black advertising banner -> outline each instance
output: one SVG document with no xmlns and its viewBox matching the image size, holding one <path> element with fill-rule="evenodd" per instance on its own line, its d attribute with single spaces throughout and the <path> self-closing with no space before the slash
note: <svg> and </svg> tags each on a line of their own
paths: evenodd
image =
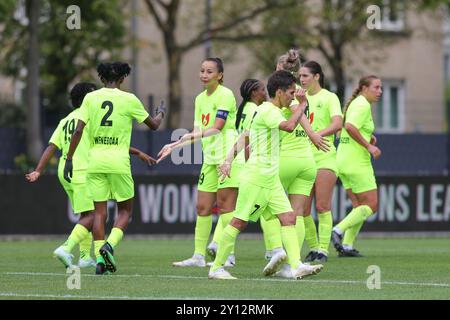
<svg viewBox="0 0 450 320">
<path fill-rule="evenodd" d="M 378 177 L 379 211 L 369 218 L 363 227 L 363 232 L 399 232 L 450 231 L 450 177 Z M 0 175 L 0 203 L 2 210 L 0 217 L 0 235 L 15 234 L 67 234 L 78 219 L 72 212 L 66 196 L 56 176 L 42 176 L 38 182 L 33 184 L 27 182 L 22 175 Z M 149 175 L 147 176 L 135 176 L 135 197 L 133 217 L 126 234 L 193 234 L 196 216 L 197 177 L 192 175 L 172 176 Z M 351 209 L 351 203 L 341 185 L 336 185 L 333 197 L 333 217 L 335 222 L 340 221 Z M 109 202 L 108 228 L 112 226 L 112 222 L 116 211 L 114 202 Z M 260 232 L 259 224 L 251 224 L 246 232 Z"/>
</svg>

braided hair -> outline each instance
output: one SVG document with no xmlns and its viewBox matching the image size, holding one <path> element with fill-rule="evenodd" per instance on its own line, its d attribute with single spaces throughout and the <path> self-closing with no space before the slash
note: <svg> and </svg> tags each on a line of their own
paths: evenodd
<svg viewBox="0 0 450 320">
<path fill-rule="evenodd" d="M 353 92 L 351 97 L 347 103 L 346 104 L 343 111 L 344 121 L 345 123 L 345 117 L 349 106 L 354 99 L 362 92 L 363 86 L 369 87 L 373 80 L 379 79 L 377 76 L 373 75 L 370 75 L 360 78 L 358 86 Z"/>
<path fill-rule="evenodd" d="M 128 63 L 116 62 L 111 63 L 100 63 L 97 68 L 98 75 L 103 82 L 118 82 L 122 78 L 126 77 L 131 73 L 131 68 Z"/>
<path fill-rule="evenodd" d="M 259 80 L 253 79 L 247 79 L 241 84 L 240 89 L 240 93 L 243 99 L 238 107 L 235 125 L 236 129 L 238 129 L 242 116 L 243 111 L 245 104 L 251 100 L 251 96 L 253 91 L 257 90 L 260 83 Z"/>
</svg>

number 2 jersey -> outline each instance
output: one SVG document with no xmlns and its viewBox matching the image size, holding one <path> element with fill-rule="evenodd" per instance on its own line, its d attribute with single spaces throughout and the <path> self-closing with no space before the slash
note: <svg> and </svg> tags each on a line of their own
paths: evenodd
<svg viewBox="0 0 450 320">
<path fill-rule="evenodd" d="M 55 145 L 59 150 L 60 148 L 62 154 L 58 166 L 58 175 L 62 178 L 66 158 L 69 148 L 72 135 L 77 125 L 80 110 L 76 109 L 63 119 L 59 123 L 48 142 Z M 82 138 L 73 156 L 73 172 L 72 183 L 85 183 L 88 164 L 88 155 L 90 146 L 88 130 L 88 126 L 86 126 Z"/>
<path fill-rule="evenodd" d="M 88 125 L 89 142 L 89 158 L 88 173 L 106 173 L 131 174 L 130 157 L 129 152 L 132 129 L 132 122 L 134 118 L 138 123 L 142 123 L 149 115 L 141 102 L 134 94 L 122 91 L 116 88 L 104 88 L 91 92 L 86 95 L 80 108 L 79 119 Z"/>
</svg>

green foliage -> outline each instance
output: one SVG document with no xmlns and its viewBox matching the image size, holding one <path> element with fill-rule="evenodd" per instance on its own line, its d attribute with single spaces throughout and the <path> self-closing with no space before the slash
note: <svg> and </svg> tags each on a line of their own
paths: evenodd
<svg viewBox="0 0 450 320">
<path fill-rule="evenodd" d="M 22 105 L 18 105 L 14 103 L 10 102 L 2 101 L 0 99 L 0 127 L 13 128 L 19 128 L 24 129 L 25 127 L 26 116 L 25 107 Z"/>
<path fill-rule="evenodd" d="M 101 60 L 117 58 L 125 44 L 125 30 L 124 26 L 127 16 L 123 14 L 123 2 L 116 0 L 81 0 L 76 2 L 81 12 L 81 29 L 68 30 L 66 23 L 71 14 L 67 12 L 67 8 L 74 3 L 68 0 L 42 0 L 39 30 L 41 92 L 46 110 L 52 110 L 56 112 L 67 105 L 67 92 L 71 83 L 78 78 L 87 78 L 92 81 L 91 72 Z M 0 23 L 4 23 L 5 27 L 0 37 L 0 58 L 2 62 L 0 71 L 7 75 L 23 79 L 23 71 L 26 65 L 26 52 L 28 37 L 27 26 L 25 22 L 17 19 L 12 13 L 11 6 L 5 6 L 5 10 L 9 10 L 9 14 L 0 15 Z"/>
</svg>

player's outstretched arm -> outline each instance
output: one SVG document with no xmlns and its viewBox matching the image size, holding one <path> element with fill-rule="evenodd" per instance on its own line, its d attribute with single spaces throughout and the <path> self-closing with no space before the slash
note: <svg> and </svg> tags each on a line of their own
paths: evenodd
<svg viewBox="0 0 450 320">
<path fill-rule="evenodd" d="M 148 166 L 150 166 L 157 163 L 156 159 L 153 158 L 147 154 L 140 150 L 136 148 L 132 147 L 130 147 L 130 151 L 129 149 L 130 154 L 138 156 L 140 160 L 148 164 Z"/>
<path fill-rule="evenodd" d="M 37 166 L 34 171 L 25 175 L 26 179 L 30 182 L 34 182 L 38 180 L 41 174 L 45 168 L 48 162 L 53 156 L 57 148 L 55 144 L 51 143 L 50 143 L 45 150 L 42 155 Z"/>
</svg>

